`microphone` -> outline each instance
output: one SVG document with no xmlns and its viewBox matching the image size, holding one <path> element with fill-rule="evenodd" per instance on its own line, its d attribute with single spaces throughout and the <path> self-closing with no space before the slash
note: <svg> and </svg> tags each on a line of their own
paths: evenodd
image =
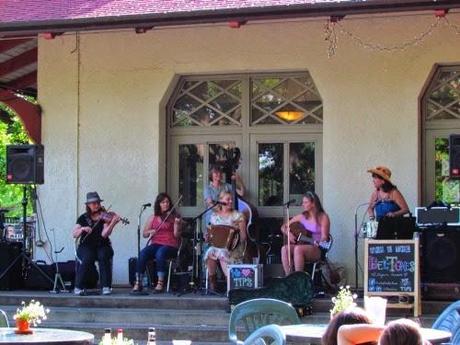
<svg viewBox="0 0 460 345">
<path fill-rule="evenodd" d="M 145 203 L 147 204 L 143 204 L 142 207 L 147 208 L 147 207 L 151 207 L 151 203 Z"/>
<path fill-rule="evenodd" d="M 288 206 L 292 203 L 295 203 L 296 201 L 296 199 L 292 199 L 283 204 L 283 206 Z"/>
</svg>

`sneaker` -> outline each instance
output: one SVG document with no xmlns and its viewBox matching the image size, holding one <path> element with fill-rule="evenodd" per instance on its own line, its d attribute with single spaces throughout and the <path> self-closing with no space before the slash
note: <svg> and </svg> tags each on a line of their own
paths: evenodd
<svg viewBox="0 0 460 345">
<path fill-rule="evenodd" d="M 112 293 L 112 289 L 109 287 L 103 287 L 102 290 L 102 295 L 110 295 Z"/>
<path fill-rule="evenodd" d="M 81 296 L 85 295 L 84 294 L 84 289 L 80 289 L 76 287 L 74 289 L 74 295 Z"/>
</svg>

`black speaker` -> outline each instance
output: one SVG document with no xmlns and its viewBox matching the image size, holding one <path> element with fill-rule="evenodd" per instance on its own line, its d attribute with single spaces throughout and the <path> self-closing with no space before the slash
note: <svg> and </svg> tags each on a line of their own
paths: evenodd
<svg viewBox="0 0 460 345">
<path fill-rule="evenodd" d="M 22 243 L 9 243 L 1 240 L 0 245 L 0 275 L 6 272 L 6 274 L 0 280 L 0 290 L 11 290 L 21 288 L 23 284 L 22 271 L 22 260 L 20 259 L 12 266 L 8 272 L 5 271 L 8 267 L 20 254 L 22 246 Z"/>
<path fill-rule="evenodd" d="M 6 163 L 7 161 L 6 168 L 7 172 L 6 176 L 6 183 L 25 184 L 44 184 L 44 147 L 41 145 L 7 145 Z"/>
<path fill-rule="evenodd" d="M 449 167 L 450 177 L 453 178 L 460 178 L 460 134 L 453 134 L 449 136 Z"/>
<path fill-rule="evenodd" d="M 460 282 L 460 228 L 456 227 L 452 227 L 444 230 L 428 229 L 424 229 L 421 234 L 422 254 L 422 273 L 421 278 L 423 283 L 456 283 Z"/>
</svg>

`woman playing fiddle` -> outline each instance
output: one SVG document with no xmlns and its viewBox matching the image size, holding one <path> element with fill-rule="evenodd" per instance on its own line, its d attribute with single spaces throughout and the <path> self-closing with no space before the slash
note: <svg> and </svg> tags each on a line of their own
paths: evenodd
<svg viewBox="0 0 460 345">
<path fill-rule="evenodd" d="M 319 242 L 329 241 L 330 225 L 329 217 L 322 206 L 318 196 L 312 192 L 307 192 L 303 197 L 302 205 L 304 210 L 301 214 L 295 216 L 289 220 L 289 224 L 297 222 L 301 223 L 306 230 L 311 233 L 314 244 L 296 243 L 296 240 L 292 233 L 288 233 L 287 223 L 282 226 L 281 230 L 287 237 L 290 242 L 290 250 L 291 260 L 289 260 L 288 245 L 284 245 L 281 250 L 282 263 L 285 274 L 288 275 L 291 271 L 290 262 L 293 261 L 295 271 L 304 271 L 305 262 L 313 262 L 319 260 L 322 254 Z"/>
<path fill-rule="evenodd" d="M 142 282 L 148 260 L 155 259 L 156 263 L 157 277 L 158 277 L 157 284 L 153 292 L 158 293 L 164 291 L 166 270 L 166 260 L 173 258 L 177 255 L 181 230 L 181 219 L 179 214 L 172 210 L 173 205 L 168 194 L 164 193 L 160 193 L 157 197 L 154 204 L 154 214 L 149 217 L 143 229 L 143 238 L 149 238 L 147 246 L 141 251 L 137 262 L 136 273 L 136 280 L 132 292 L 135 293 L 142 291 Z"/>
<path fill-rule="evenodd" d="M 96 259 L 99 263 L 100 277 L 102 289 L 102 293 L 105 295 L 111 294 L 111 285 L 112 281 L 111 262 L 114 254 L 109 237 L 111 234 L 116 224 L 120 221 L 120 217 L 116 214 L 112 212 L 108 218 L 107 214 L 101 205 L 102 201 L 97 192 L 87 192 L 86 208 L 86 212 L 79 217 L 73 231 L 73 238 L 80 238 L 80 243 L 77 251 L 77 255 L 81 263 L 76 273 L 76 280 L 74 294 L 79 295 L 84 293 L 84 281 L 92 268 Z"/>
<path fill-rule="evenodd" d="M 246 229 L 246 222 L 243 214 L 233 209 L 232 193 L 224 191 L 219 194 L 219 200 L 221 203 L 211 215 L 210 220 L 211 226 L 216 225 L 226 225 L 235 227 L 239 230 L 240 244 L 236 249 L 230 252 L 225 248 L 219 248 L 211 245 L 207 250 L 204 257 L 208 273 L 208 278 L 210 290 L 216 290 L 216 279 L 217 263 L 220 262 L 224 275 L 227 276 L 228 268 L 228 264 L 233 263 L 241 263 L 243 258 L 243 248 L 247 238 Z M 208 241 L 210 237 L 206 236 L 206 241 Z"/>
</svg>

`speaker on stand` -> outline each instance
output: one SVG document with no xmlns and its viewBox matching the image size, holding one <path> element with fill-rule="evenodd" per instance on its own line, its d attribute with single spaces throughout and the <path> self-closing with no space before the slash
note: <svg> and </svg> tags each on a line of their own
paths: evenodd
<svg viewBox="0 0 460 345">
<path fill-rule="evenodd" d="M 7 183 L 20 184 L 44 184 L 44 147 L 41 145 L 8 145 L 6 155 Z"/>
<path fill-rule="evenodd" d="M 37 264 L 32 261 L 31 248 L 26 248 L 27 238 L 27 206 L 28 202 L 27 195 L 27 184 L 44 184 L 44 149 L 42 145 L 7 145 L 6 166 L 6 182 L 12 184 L 23 184 L 22 217 L 23 239 L 21 248 L 18 254 L 10 262 L 0 269 L 0 281 L 7 279 L 14 273 L 19 264 L 26 272 L 27 268 L 33 267 L 47 280 L 51 282 L 52 287 L 54 282 Z"/>
</svg>

